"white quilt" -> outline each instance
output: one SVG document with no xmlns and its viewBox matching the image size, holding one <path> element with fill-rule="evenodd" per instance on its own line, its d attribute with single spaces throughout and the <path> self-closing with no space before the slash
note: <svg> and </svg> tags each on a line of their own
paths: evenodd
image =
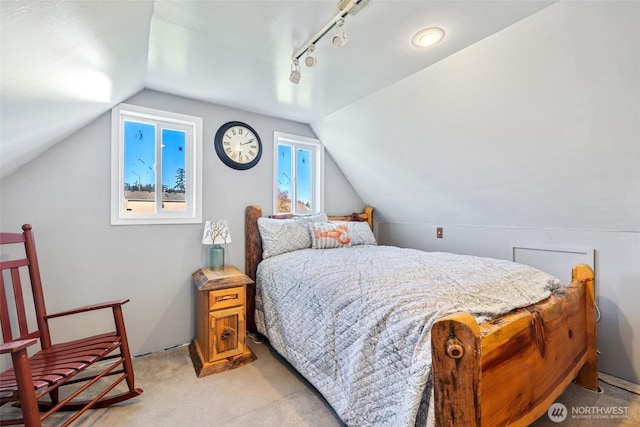
<svg viewBox="0 0 640 427">
<path fill-rule="evenodd" d="M 552 290 L 561 286 L 557 279 L 534 268 L 508 261 L 444 253 L 434 253 L 384 246 L 353 246 L 355 247 L 322 250 L 304 249 L 275 256 L 260 262 L 257 275 L 256 320 L 258 330 L 269 338 L 271 345 L 317 388 L 348 426 L 404 426 L 425 425 L 427 418 L 427 409 L 431 394 L 431 360 L 430 329 L 436 319 L 458 311 L 470 312 L 480 323 L 517 308 L 529 305 L 548 297 Z"/>
</svg>

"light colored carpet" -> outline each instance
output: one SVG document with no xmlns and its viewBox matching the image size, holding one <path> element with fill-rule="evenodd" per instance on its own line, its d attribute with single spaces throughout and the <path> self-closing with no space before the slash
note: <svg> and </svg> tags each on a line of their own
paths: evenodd
<svg viewBox="0 0 640 427">
<path fill-rule="evenodd" d="M 338 417 L 319 394 L 267 345 L 248 342 L 258 359 L 254 362 L 241 368 L 197 379 L 186 346 L 179 347 L 135 358 L 136 385 L 144 389 L 144 393 L 137 398 L 107 409 L 91 410 L 77 421 L 76 426 L 181 426 L 188 427 L 211 426 L 238 427 L 269 426 L 332 427 L 342 425 Z M 573 385 L 557 400 L 566 406 L 569 415 L 565 421 L 557 424 L 544 415 L 534 426 L 640 426 L 640 396 L 603 383 L 604 394 L 597 394 Z M 605 408 L 598 411 L 607 411 L 609 407 L 626 408 L 626 418 L 586 418 L 582 408 Z M 55 414 L 45 422 L 44 426 L 56 426 L 69 415 L 65 414 Z M 580 408 L 583 418 L 572 417 L 571 412 L 573 407 Z M 6 414 L 6 407 L 0 414 Z"/>
</svg>

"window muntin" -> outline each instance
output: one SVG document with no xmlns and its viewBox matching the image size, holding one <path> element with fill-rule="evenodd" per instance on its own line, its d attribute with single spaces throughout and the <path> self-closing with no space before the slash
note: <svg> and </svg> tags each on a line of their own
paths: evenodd
<svg viewBox="0 0 640 427">
<path fill-rule="evenodd" d="M 201 178 L 202 122 L 201 118 L 130 105 L 121 104 L 112 110 L 112 195 L 111 224 L 156 224 L 201 223 Z"/>
<path fill-rule="evenodd" d="M 274 139 L 275 146 L 274 153 L 274 202 L 274 213 L 308 214 L 323 211 L 323 173 L 324 149 L 319 140 L 274 132 Z"/>
</svg>

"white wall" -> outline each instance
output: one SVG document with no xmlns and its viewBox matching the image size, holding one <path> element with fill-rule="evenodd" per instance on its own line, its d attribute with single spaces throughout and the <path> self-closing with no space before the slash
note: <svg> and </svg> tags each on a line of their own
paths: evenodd
<svg viewBox="0 0 640 427">
<path fill-rule="evenodd" d="M 108 112 L 90 124 L 0 181 L 1 199 L 0 215 L 2 231 L 19 230 L 22 223 L 31 223 L 34 227 L 49 312 L 124 297 L 132 299 L 124 308 L 132 352 L 136 355 L 191 341 L 195 332 L 194 290 L 190 274 L 208 263 L 208 246 L 201 245 L 202 225 L 110 226 L 110 172 L 111 120 Z M 126 101 L 127 103 L 204 117 L 203 180 L 203 218 L 208 219 L 228 219 L 233 242 L 225 246 L 227 263 L 244 270 L 244 208 L 250 204 L 260 204 L 268 214 L 272 205 L 273 132 L 278 131 L 309 137 L 316 137 L 308 125 L 255 114 L 151 91 L 144 91 Z M 263 157 L 258 165 L 247 171 L 237 171 L 224 166 L 215 153 L 213 139 L 218 127 L 230 120 L 245 121 L 257 130 L 263 143 Z M 362 209 L 363 203 L 328 155 L 325 167 L 325 209 L 332 214 L 348 213 Z M 58 323 L 54 332 L 61 338 L 93 331 L 103 322 L 102 316 L 90 316 L 80 324 Z"/>
<path fill-rule="evenodd" d="M 380 243 L 426 250 L 461 253 L 512 260 L 512 246 L 569 250 L 582 250 L 595 249 L 595 259 L 594 268 L 596 276 L 596 299 L 601 315 L 597 331 L 597 345 L 600 352 L 599 363 L 601 371 L 638 383 L 638 356 L 640 352 L 640 338 L 638 329 L 640 318 L 637 308 L 640 293 L 640 233 L 507 227 L 461 225 L 445 223 L 430 224 L 424 223 L 416 224 L 378 223 L 378 236 Z M 549 271 L 567 283 L 570 279 L 571 273 L 569 266 L 562 272 Z M 436 227 L 443 227 L 445 236 L 441 239 L 436 238 Z"/>
<path fill-rule="evenodd" d="M 604 315 L 599 325 L 600 366 L 603 371 L 640 383 L 640 313 L 636 308 L 640 286 L 640 49 L 640 2 L 561 1 L 411 76 L 312 124 L 339 166 L 363 200 L 377 208 L 381 241 L 401 245 L 507 257 L 510 242 L 527 236 L 534 244 L 570 247 L 579 244 L 596 250 L 599 301 Z M 446 224 L 445 239 L 432 242 L 434 225 Z"/>
</svg>

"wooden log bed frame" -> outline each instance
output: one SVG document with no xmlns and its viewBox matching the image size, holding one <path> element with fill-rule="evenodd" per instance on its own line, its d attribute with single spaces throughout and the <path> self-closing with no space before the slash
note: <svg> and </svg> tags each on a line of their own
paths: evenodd
<svg viewBox="0 0 640 427">
<path fill-rule="evenodd" d="M 593 391 L 597 391 L 596 319 L 594 285 L 594 273 L 589 266 L 580 264 L 572 268 L 572 284 L 553 293 L 549 298 L 525 308 L 515 310 L 488 322 L 479 325 L 469 313 L 458 313 L 438 319 L 432 327 L 432 365 L 434 392 L 435 421 L 437 426 L 526 426 L 545 414 L 547 410 L 573 381 Z M 247 206 L 245 220 L 245 273 L 255 281 L 257 266 L 262 258 L 262 244 L 256 221 L 263 215 L 260 206 Z M 328 218 L 343 221 L 367 221 L 373 230 L 373 208 L 367 206 L 363 213 Z M 256 331 L 254 318 L 255 304 L 255 288 L 251 287 L 247 291 L 247 329 Z M 288 216 L 271 216 L 283 218 Z"/>
</svg>

